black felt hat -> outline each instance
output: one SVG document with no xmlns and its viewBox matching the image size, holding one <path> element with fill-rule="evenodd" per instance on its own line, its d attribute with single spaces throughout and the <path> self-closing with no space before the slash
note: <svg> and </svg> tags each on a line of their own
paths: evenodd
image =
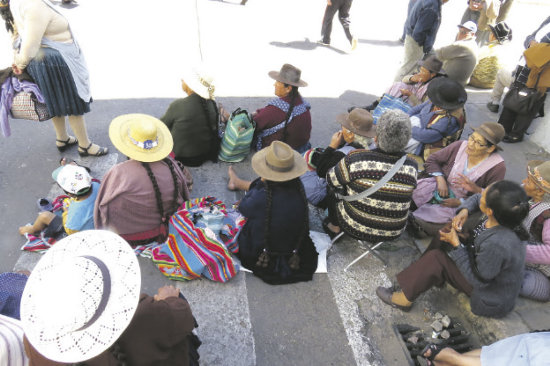
<svg viewBox="0 0 550 366">
<path fill-rule="evenodd" d="M 463 107 L 467 99 L 467 94 L 463 86 L 457 82 L 446 77 L 438 77 L 431 81 L 428 86 L 427 93 L 430 100 L 433 104 L 442 109 L 452 111 Z"/>
</svg>

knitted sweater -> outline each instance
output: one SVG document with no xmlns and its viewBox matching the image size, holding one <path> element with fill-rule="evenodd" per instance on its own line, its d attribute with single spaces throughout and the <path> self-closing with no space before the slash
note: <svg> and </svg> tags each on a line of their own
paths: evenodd
<svg viewBox="0 0 550 366">
<path fill-rule="evenodd" d="M 359 239 L 375 242 L 394 239 L 400 236 L 405 226 L 413 190 L 416 186 L 417 170 L 416 162 L 408 158 L 392 179 L 372 195 L 357 201 L 341 201 L 337 203 L 337 213 L 340 226 L 345 232 Z M 387 173 L 403 154 L 399 153 L 388 154 L 378 149 L 369 151 L 360 149 L 351 152 L 327 173 L 327 182 L 333 190 L 343 191 L 345 195 L 353 195 L 369 188 L 375 184 Z"/>
<path fill-rule="evenodd" d="M 10 8 L 13 15 L 16 27 L 18 32 L 21 37 L 21 46 L 19 51 L 15 56 L 15 63 L 20 69 L 24 69 L 28 64 L 37 54 L 40 48 L 42 38 L 44 37 L 56 42 L 69 43 L 73 41 L 69 27 L 68 21 L 61 15 L 53 10 L 42 0 L 10 0 Z"/>
<path fill-rule="evenodd" d="M 461 247 L 450 252 L 449 256 L 453 259 L 464 276 L 473 287 L 470 301 L 472 312 L 476 315 L 499 318 L 504 316 L 513 309 L 521 288 L 525 255 L 525 245 L 513 231 L 501 225 L 484 230 L 474 240 L 475 254 L 475 261 L 480 274 L 486 281 L 485 283 L 479 280 L 474 274 L 466 249 Z M 463 205 L 458 208 L 457 212 L 466 207 L 470 213 L 478 211 L 481 194 L 476 194 L 466 200 Z"/>
</svg>

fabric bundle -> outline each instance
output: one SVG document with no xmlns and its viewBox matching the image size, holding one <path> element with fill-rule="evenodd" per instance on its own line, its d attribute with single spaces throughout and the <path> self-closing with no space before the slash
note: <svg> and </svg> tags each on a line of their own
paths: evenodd
<svg viewBox="0 0 550 366">
<path fill-rule="evenodd" d="M 237 235 L 246 220 L 234 210 L 227 210 L 224 204 L 213 197 L 204 197 L 185 202 L 181 209 L 172 216 L 169 222 L 169 234 L 166 242 L 152 249 L 152 260 L 162 273 L 170 279 L 179 280 L 190 280 L 203 276 L 213 281 L 226 282 L 236 275 L 239 270 L 238 264 L 232 258 L 230 252 L 234 253 L 238 251 Z M 220 231 L 216 233 L 208 225 L 209 220 L 203 218 L 213 213 L 219 213 L 223 215 Z M 214 230 L 218 229 L 217 224 Z"/>
<path fill-rule="evenodd" d="M 412 108 L 410 105 L 402 101 L 400 98 L 394 97 L 388 94 L 384 94 L 382 98 L 376 107 L 372 112 L 373 119 L 374 119 L 373 123 L 376 124 L 379 117 L 383 114 L 388 110 L 393 109 L 398 109 L 408 113 Z"/>
</svg>

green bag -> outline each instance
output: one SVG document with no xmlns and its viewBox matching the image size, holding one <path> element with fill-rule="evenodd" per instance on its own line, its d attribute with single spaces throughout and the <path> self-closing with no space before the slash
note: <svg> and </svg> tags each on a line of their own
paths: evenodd
<svg viewBox="0 0 550 366">
<path fill-rule="evenodd" d="M 224 134 L 222 139 L 220 151 L 218 157 L 219 160 L 232 163 L 239 162 L 245 159 L 249 152 L 255 129 L 255 124 L 250 115 L 247 111 L 237 108 L 231 115 L 227 122 Z"/>
</svg>

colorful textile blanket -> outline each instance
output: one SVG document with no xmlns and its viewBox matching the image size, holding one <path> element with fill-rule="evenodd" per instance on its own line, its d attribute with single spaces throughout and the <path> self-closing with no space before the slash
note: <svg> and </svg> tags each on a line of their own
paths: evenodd
<svg viewBox="0 0 550 366">
<path fill-rule="evenodd" d="M 236 275 L 239 270 L 238 265 L 229 254 L 238 252 L 238 233 L 246 221 L 242 215 L 233 209 L 227 210 L 223 202 L 209 196 L 185 202 L 180 209 L 171 218 L 169 222 L 169 235 L 165 243 L 152 248 L 152 260 L 162 273 L 170 279 L 179 280 L 190 280 L 203 276 L 213 281 L 226 282 Z M 208 226 L 208 221 L 201 218 L 213 213 L 222 213 L 221 228 Z M 219 233 L 215 231 L 219 228 Z"/>
<path fill-rule="evenodd" d="M 63 236 L 57 237 L 59 238 L 46 237 L 42 235 L 38 236 L 26 234 L 27 241 L 21 248 L 21 250 L 43 253 L 53 245 L 57 240 L 62 238 Z M 52 212 L 61 215 L 64 200 L 71 198 L 66 195 L 59 195 L 52 203 Z"/>
<path fill-rule="evenodd" d="M 393 109 L 398 109 L 403 111 L 407 114 L 413 107 L 406 103 L 399 98 L 391 96 L 385 93 L 377 106 L 372 113 L 373 119 L 373 123 L 376 124 L 380 116 L 388 110 Z"/>
</svg>

